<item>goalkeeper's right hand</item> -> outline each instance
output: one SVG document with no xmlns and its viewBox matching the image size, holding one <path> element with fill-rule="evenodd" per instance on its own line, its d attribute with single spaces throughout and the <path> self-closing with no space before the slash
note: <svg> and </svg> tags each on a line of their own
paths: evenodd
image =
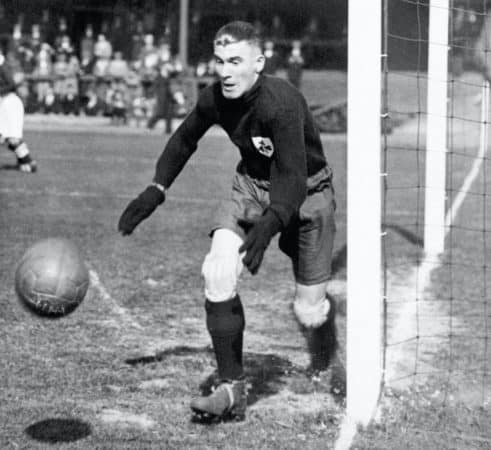
<svg viewBox="0 0 491 450">
<path fill-rule="evenodd" d="M 120 217 L 118 225 L 118 230 L 123 236 L 130 235 L 139 223 L 151 215 L 157 207 L 165 201 L 165 196 L 164 189 L 155 185 L 149 185 L 140 195 L 130 202 Z"/>
</svg>

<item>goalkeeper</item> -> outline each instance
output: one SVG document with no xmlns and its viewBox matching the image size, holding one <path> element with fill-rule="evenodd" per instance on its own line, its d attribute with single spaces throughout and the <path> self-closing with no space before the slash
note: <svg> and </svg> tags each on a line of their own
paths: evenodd
<svg viewBox="0 0 491 450">
<path fill-rule="evenodd" d="M 246 22 L 236 21 L 223 26 L 216 34 L 213 45 L 218 81 L 202 90 L 196 106 L 170 138 L 157 163 L 153 182 L 127 206 L 119 221 L 118 230 L 127 236 L 165 200 L 165 194 L 197 147 L 198 141 L 213 124 L 220 125 L 240 151 L 241 159 L 236 169 L 230 200 L 219 209 L 211 234 L 211 248 L 202 265 L 204 281 L 206 322 L 216 357 L 219 381 L 211 395 L 192 399 L 191 409 L 200 416 L 223 418 L 227 417 L 244 418 L 247 398 L 242 357 L 245 321 L 243 306 L 237 290 L 237 282 L 244 265 L 253 275 L 258 272 L 265 252 L 273 237 L 279 233 L 279 247 L 291 258 L 296 285 L 293 310 L 306 336 L 311 358 L 311 371 L 318 372 L 327 368 L 336 346 L 333 306 L 326 297 L 335 229 L 332 172 L 325 158 L 319 133 L 302 94 L 285 80 L 261 74 L 265 61 L 259 37 L 253 26 Z"/>
</svg>

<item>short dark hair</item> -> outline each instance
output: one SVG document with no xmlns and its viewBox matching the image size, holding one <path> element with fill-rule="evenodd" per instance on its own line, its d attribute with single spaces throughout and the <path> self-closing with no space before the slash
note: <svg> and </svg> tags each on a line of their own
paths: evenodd
<svg viewBox="0 0 491 450">
<path fill-rule="evenodd" d="M 215 45 L 222 45 L 224 46 L 230 43 L 243 41 L 247 41 L 252 44 L 256 45 L 260 48 L 262 47 L 261 38 L 258 31 L 251 23 L 244 21 L 232 21 L 221 27 L 215 35 L 214 42 Z M 226 38 L 228 37 L 232 38 L 232 40 Z"/>
</svg>

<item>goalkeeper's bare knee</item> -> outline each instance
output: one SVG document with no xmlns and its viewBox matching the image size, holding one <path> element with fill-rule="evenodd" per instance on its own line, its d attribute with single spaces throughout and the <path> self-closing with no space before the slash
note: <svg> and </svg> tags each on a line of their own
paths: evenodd
<svg viewBox="0 0 491 450">
<path fill-rule="evenodd" d="M 212 302 L 223 302 L 231 299 L 237 294 L 236 290 L 239 277 L 243 267 L 242 261 L 238 250 L 242 243 L 242 238 L 232 231 L 227 229 L 219 229 L 214 232 L 210 251 L 206 256 L 202 268 L 202 273 L 205 283 L 205 295 L 208 300 Z"/>
</svg>

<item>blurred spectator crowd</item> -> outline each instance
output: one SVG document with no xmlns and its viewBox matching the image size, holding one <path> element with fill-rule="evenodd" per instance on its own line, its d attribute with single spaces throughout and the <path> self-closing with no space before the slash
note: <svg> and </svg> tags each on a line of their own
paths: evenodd
<svg viewBox="0 0 491 450">
<path fill-rule="evenodd" d="M 56 35 L 48 40 L 43 35 L 40 25 L 34 24 L 28 35 L 23 34 L 20 25 L 14 25 L 12 35 L 4 55 L 11 69 L 28 113 L 36 112 L 111 117 L 116 123 L 126 123 L 132 119 L 138 125 L 147 124 L 154 114 L 158 100 L 164 100 L 169 104 L 173 116 L 186 114 L 186 107 L 184 73 L 182 63 L 172 54 L 169 42 L 164 37 L 157 42 L 153 34 L 144 32 L 142 24 L 137 24 L 137 33 L 131 37 L 113 32 L 112 38 L 130 40 L 126 53 L 103 33 L 95 33 L 92 26 L 88 24 L 78 46 L 74 45 L 67 31 L 66 21 L 61 17 Z M 209 75 L 207 70 L 202 76 Z"/>
<path fill-rule="evenodd" d="M 55 33 L 48 34 L 40 24 L 33 24 L 26 34 L 21 23 L 14 25 L 8 44 L 2 51 L 19 87 L 18 92 L 24 100 L 27 113 L 48 113 L 111 117 L 114 123 L 123 124 L 130 123 L 153 128 L 160 118 L 166 120 L 166 131 L 170 131 L 171 118 L 184 116 L 195 99 L 196 91 L 214 79 L 214 60 L 202 60 L 194 67 L 185 70 L 180 60 L 172 53 L 169 36 L 164 36 L 157 39 L 154 34 L 146 32 L 141 21 L 136 22 L 134 31 L 130 33 L 125 31 L 119 19 L 116 15 L 113 24 L 96 33 L 92 25 L 87 25 L 79 42 L 73 43 L 68 31 L 66 20 L 62 17 L 58 19 Z M 300 88 L 304 60 L 301 40 L 291 42 L 290 53 L 286 55 L 276 50 L 274 41 L 269 39 L 265 41 L 264 52 L 266 59 L 265 73 L 274 74 L 280 69 L 285 69 L 290 82 Z"/>
</svg>

